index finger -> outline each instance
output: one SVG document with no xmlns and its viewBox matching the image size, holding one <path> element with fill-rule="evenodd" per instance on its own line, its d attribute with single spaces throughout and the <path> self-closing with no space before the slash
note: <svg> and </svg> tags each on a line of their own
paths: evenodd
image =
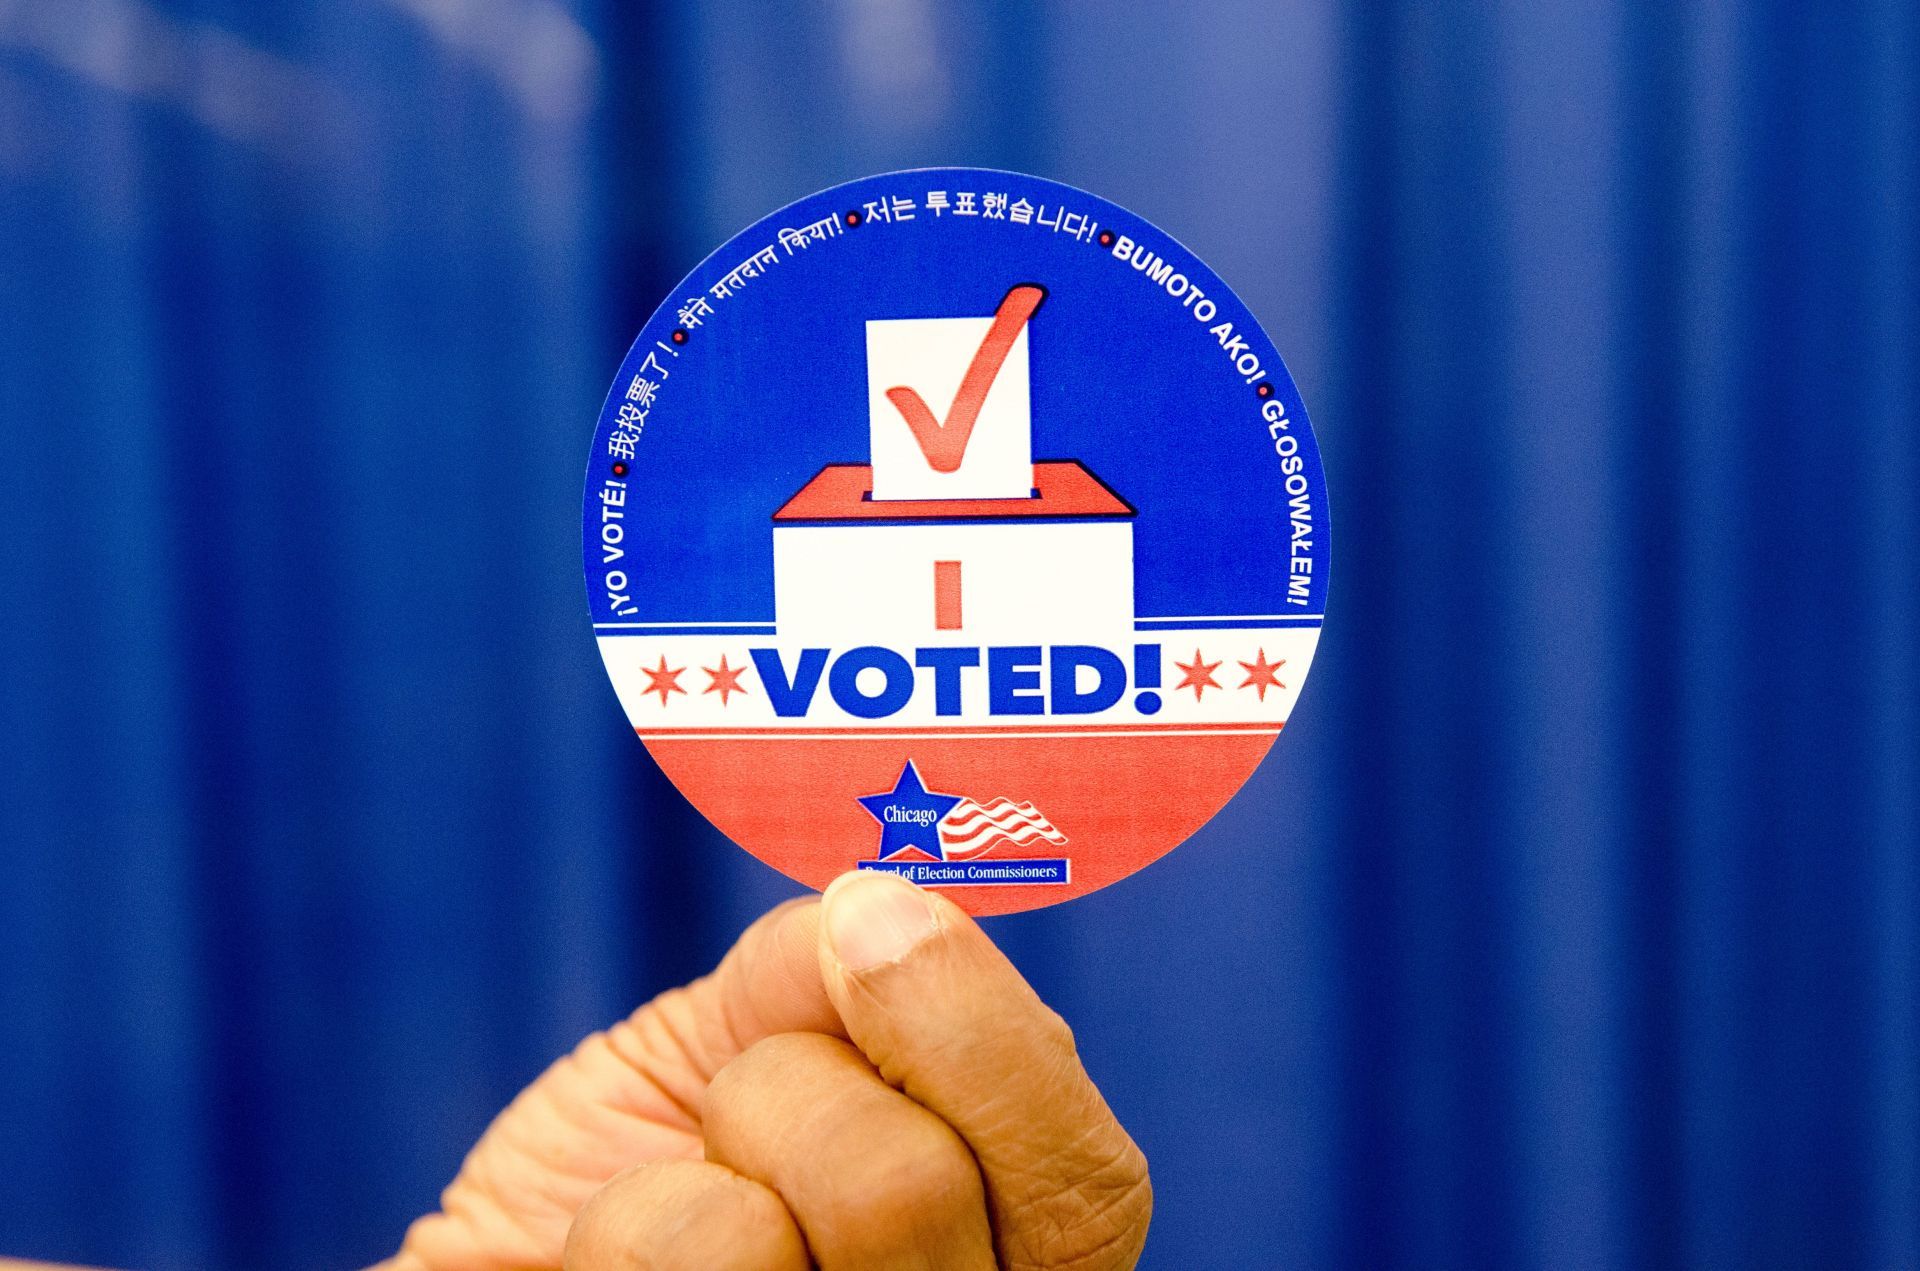
<svg viewBox="0 0 1920 1271">
<path fill-rule="evenodd" d="M 1048 1008 L 972 919 L 950 902 L 885 871 L 843 875 L 824 894 L 819 955 L 823 981 L 850 1037 L 887 1080 L 946 1121 L 966 1141 L 982 1168 L 999 1256 L 1006 1267 L 1071 1266 L 1091 1271 L 1132 1266 L 1141 1252 L 1152 1207 L 1146 1162 L 1084 1070 L 1065 1022 Z"/>
</svg>

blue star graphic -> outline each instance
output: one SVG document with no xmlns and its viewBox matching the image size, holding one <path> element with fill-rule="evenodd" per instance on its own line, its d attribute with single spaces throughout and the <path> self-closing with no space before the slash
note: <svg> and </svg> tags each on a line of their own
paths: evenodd
<svg viewBox="0 0 1920 1271">
<path fill-rule="evenodd" d="M 862 797 L 858 800 L 881 825 L 882 833 L 878 858 L 884 860 L 910 848 L 916 848 L 936 859 L 945 860 L 937 825 L 964 797 L 930 792 L 925 787 L 913 762 L 909 759 L 891 792 Z"/>
</svg>

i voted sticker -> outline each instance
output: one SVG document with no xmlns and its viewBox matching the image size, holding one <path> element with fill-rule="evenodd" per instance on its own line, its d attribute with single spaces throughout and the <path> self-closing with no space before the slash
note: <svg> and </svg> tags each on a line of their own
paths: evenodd
<svg viewBox="0 0 1920 1271">
<path fill-rule="evenodd" d="M 819 888 L 849 868 L 893 870 L 982 914 L 1034 908 L 1086 893 L 1134 872 L 1188 838 L 1233 796 L 1283 731 L 1311 664 L 1325 609 L 1330 545 L 1326 493 L 1315 441 L 1296 389 L 1264 331 L 1224 283 L 1173 238 L 1115 205 L 1054 181 L 986 169 L 929 169 L 874 176 L 800 200 L 745 230 L 696 268 L 658 309 L 627 355 L 600 416 L 586 477 L 583 561 L 600 654 L 634 729 L 677 788 L 728 837 L 790 877 Z"/>
</svg>

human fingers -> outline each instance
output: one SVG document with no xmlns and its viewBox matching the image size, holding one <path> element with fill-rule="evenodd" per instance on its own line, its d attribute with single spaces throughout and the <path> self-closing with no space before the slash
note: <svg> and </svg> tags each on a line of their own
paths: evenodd
<svg viewBox="0 0 1920 1271">
<path fill-rule="evenodd" d="M 1090 1271 L 1133 1266 L 1142 1250 L 1151 1212 L 1151 1191 L 1145 1158 L 1111 1112 L 1079 1060 L 1071 1034 L 973 920 L 946 899 L 884 871 L 847 873 L 824 894 L 820 951 L 822 979 L 851 1039 L 888 1082 L 940 1117 L 964 1139 L 981 1167 L 1000 1259 L 1007 1268 L 1069 1267 Z"/>
<path fill-rule="evenodd" d="M 764 1039 L 731 1062 L 710 1084 L 704 1108 L 707 1158 L 773 1188 L 792 1213 L 822 1271 L 990 1271 L 996 1265 L 980 1175 L 967 1146 L 944 1121 L 888 1085 L 860 1053 L 845 1041 L 816 1034 L 792 1033 Z"/>
<path fill-rule="evenodd" d="M 782 1202 L 771 1190 L 724 1167 L 703 1161 L 672 1160 L 648 1163 L 623 1172 L 601 1188 L 575 1218 L 565 1245 L 564 1271 L 809 1271 L 810 1263 L 803 1237 Z"/>
<path fill-rule="evenodd" d="M 593 1034 L 547 1070 L 500 1114 L 468 1155 L 436 1212 L 414 1222 L 389 1271 L 503 1271 L 528 1267 L 558 1267 L 569 1227 L 582 1205 L 615 1174 L 641 1162 L 701 1155 L 699 1107 L 708 1080 L 746 1047 L 772 1033 L 796 1030 L 844 1031 L 821 985 L 817 949 L 819 902 L 806 899 L 775 908 L 747 929 L 713 974 L 663 994 L 605 1031 Z"/>
</svg>

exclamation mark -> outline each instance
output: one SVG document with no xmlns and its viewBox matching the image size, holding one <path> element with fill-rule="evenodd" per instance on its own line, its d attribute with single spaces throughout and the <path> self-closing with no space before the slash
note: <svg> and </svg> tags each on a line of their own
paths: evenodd
<svg viewBox="0 0 1920 1271">
<path fill-rule="evenodd" d="M 960 630 L 962 626 L 962 602 L 961 561 L 934 561 L 935 601 L 935 630 Z"/>
<path fill-rule="evenodd" d="M 1134 669 L 1134 681 L 1136 688 L 1143 690 L 1136 694 L 1135 702 L 1137 710 L 1142 714 L 1151 715 L 1157 713 L 1163 704 L 1160 693 L 1153 691 L 1161 685 L 1161 647 L 1157 644 L 1141 644 L 1135 646 Z"/>
</svg>

